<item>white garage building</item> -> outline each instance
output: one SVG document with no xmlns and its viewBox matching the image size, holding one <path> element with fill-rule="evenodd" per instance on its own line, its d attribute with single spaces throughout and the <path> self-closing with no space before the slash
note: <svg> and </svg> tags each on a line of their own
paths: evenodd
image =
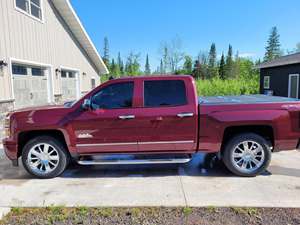
<svg viewBox="0 0 300 225">
<path fill-rule="evenodd" d="M 59 102 L 75 99 L 87 92 L 100 83 L 100 74 L 109 73 L 100 56 L 77 16 L 68 0 L 0 0 L 0 113 L 4 113 L 13 108 L 19 108 Z"/>
</svg>

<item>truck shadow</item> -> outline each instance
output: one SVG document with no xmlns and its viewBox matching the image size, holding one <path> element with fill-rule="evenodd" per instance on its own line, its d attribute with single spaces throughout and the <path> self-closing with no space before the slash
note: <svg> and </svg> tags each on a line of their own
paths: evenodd
<svg viewBox="0 0 300 225">
<path fill-rule="evenodd" d="M 145 177 L 156 177 L 179 176 L 194 176 L 211 178 L 224 177 L 234 177 L 234 175 L 224 166 L 222 162 L 216 161 L 207 155 L 205 154 L 196 154 L 191 162 L 184 164 L 165 164 L 143 165 L 116 165 L 82 166 L 74 163 L 68 167 L 68 169 L 59 177 L 68 179 L 69 178 L 73 179 L 80 178 L 115 178 L 138 177 L 142 178 Z M 21 164 L 19 168 L 12 167 L 10 161 L 7 159 L 2 158 L 0 161 L 0 182 L 4 180 L 21 180 L 26 181 L 34 178 L 25 171 Z M 300 169 L 277 166 L 271 164 L 268 171 L 261 174 L 261 176 L 280 175 L 294 177 L 300 177 Z"/>
<path fill-rule="evenodd" d="M 184 164 L 163 164 L 141 165 L 107 165 L 87 166 L 83 166 L 75 164 L 71 165 L 60 177 L 67 178 L 99 178 L 112 177 L 116 178 L 129 177 L 153 177 L 176 176 L 187 176 L 220 177 L 226 177 L 235 176 L 229 172 L 222 162 L 216 162 L 210 157 L 205 154 L 196 154 L 191 162 Z"/>
</svg>

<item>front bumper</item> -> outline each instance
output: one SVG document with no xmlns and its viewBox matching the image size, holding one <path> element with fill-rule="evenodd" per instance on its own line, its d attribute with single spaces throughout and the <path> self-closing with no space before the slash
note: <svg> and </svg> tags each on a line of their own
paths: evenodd
<svg viewBox="0 0 300 225">
<path fill-rule="evenodd" d="M 6 156 L 11 160 L 12 160 L 14 166 L 17 166 L 18 164 L 18 147 L 17 143 L 7 138 L 3 140 L 3 145 Z"/>
</svg>

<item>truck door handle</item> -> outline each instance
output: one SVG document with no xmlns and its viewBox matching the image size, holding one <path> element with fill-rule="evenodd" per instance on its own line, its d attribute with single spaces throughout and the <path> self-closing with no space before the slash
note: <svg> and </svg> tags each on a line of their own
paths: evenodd
<svg viewBox="0 0 300 225">
<path fill-rule="evenodd" d="M 125 120 L 129 119 L 133 119 L 136 117 L 133 115 L 122 115 L 118 117 L 120 118 L 119 119 Z"/>
<path fill-rule="evenodd" d="M 191 113 L 180 113 L 176 115 L 181 118 L 187 117 L 191 117 L 195 114 Z"/>
</svg>

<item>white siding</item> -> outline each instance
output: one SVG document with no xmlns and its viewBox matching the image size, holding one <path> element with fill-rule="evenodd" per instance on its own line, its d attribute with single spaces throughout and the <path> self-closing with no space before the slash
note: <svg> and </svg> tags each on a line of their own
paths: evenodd
<svg viewBox="0 0 300 225">
<path fill-rule="evenodd" d="M 85 92 L 91 89 L 91 78 L 96 77 L 97 84 L 99 84 L 100 79 L 93 64 L 86 55 L 77 41 L 53 5 L 50 0 L 43 0 L 43 11 L 44 21 L 40 22 L 16 10 L 14 4 L 14 0 L 0 0 L 0 60 L 4 59 L 8 62 L 10 57 L 18 59 L 39 62 L 45 64 L 49 64 L 53 66 L 52 74 L 54 83 L 54 94 L 62 94 L 61 85 L 61 79 L 60 75 L 56 76 L 55 70 L 61 66 L 80 69 L 80 78 L 81 92 Z M 12 99 L 11 81 L 9 68 L 5 66 L 5 72 L 3 76 L 0 75 L 0 100 Z M 82 73 L 86 74 L 84 77 Z"/>
</svg>

